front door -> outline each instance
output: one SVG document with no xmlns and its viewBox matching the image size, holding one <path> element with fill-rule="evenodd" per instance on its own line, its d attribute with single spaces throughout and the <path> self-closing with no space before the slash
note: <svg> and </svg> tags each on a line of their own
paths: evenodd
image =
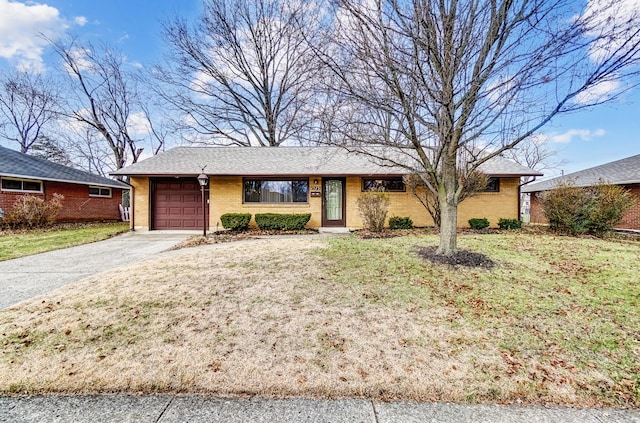
<svg viewBox="0 0 640 423">
<path fill-rule="evenodd" d="M 345 200 L 346 196 L 345 183 L 345 178 L 323 178 L 323 203 L 322 226 L 329 227 L 346 227 L 346 219 Z"/>
</svg>

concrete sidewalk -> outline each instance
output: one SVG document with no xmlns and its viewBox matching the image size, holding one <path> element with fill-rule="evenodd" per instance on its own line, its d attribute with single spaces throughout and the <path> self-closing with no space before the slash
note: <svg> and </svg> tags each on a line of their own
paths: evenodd
<svg viewBox="0 0 640 423">
<path fill-rule="evenodd" d="M 129 232 L 106 240 L 0 262 L 0 309 L 6 308 L 17 303 L 46 293 L 54 289 L 93 274 L 143 260 L 167 250 L 189 236 L 189 233 L 161 233 Z"/>
<path fill-rule="evenodd" d="M 517 423 L 560 422 L 603 423 L 640 422 L 640 410 L 598 409 L 579 409 L 560 407 L 532 407 L 485 405 L 466 405 L 443 403 L 374 402 L 363 399 L 341 400 L 291 399 L 276 400 L 259 398 L 245 399 L 230 399 L 200 396 L 144 396 L 105 395 L 101 396 L 47 396 L 25 397 L 0 397 L 0 422 L 155 422 L 159 423 L 190 422 L 363 422 L 381 423 L 402 422 L 503 422 Z"/>
</svg>

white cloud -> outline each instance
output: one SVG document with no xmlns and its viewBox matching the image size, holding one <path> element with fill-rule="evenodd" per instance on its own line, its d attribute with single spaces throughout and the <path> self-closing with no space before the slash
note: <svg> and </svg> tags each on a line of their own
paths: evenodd
<svg viewBox="0 0 640 423">
<path fill-rule="evenodd" d="M 88 21 L 86 17 L 82 16 L 78 16 L 74 18 L 74 22 L 79 26 L 83 26 L 86 25 Z"/>
<path fill-rule="evenodd" d="M 579 104 L 591 104 L 600 102 L 617 93 L 621 85 L 618 80 L 611 80 L 609 81 L 604 81 L 578 94 L 575 98 L 575 102 Z"/>
<path fill-rule="evenodd" d="M 603 137 L 606 133 L 604 129 L 598 129 L 594 130 L 586 129 L 571 129 L 561 134 L 541 135 L 540 136 L 547 139 L 552 142 L 557 143 L 571 143 L 576 137 L 582 141 L 590 141 L 596 137 Z"/>
<path fill-rule="evenodd" d="M 56 8 L 42 4 L 31 3 L 27 4 L 5 0 L 0 0 L 0 43 L 0 57 L 7 59 L 14 63 L 19 69 L 40 72 L 44 72 L 44 64 L 42 58 L 43 49 L 49 44 L 41 35 L 50 38 L 56 38 L 68 28 L 68 23 L 61 17 L 59 12 Z"/>
<path fill-rule="evenodd" d="M 151 132 L 151 128 L 148 121 L 145 116 L 143 112 L 139 112 L 129 115 L 127 122 L 127 128 L 133 136 L 146 136 Z"/>
<path fill-rule="evenodd" d="M 629 38 L 634 38 L 636 42 L 640 38 L 636 32 L 636 25 L 638 14 L 640 14 L 640 0 L 617 0 L 613 3 L 609 0 L 589 0 L 583 16 L 583 18 L 589 21 L 590 30 L 587 35 L 591 37 L 597 38 L 597 40 L 591 47 L 589 53 L 592 60 L 597 62 L 600 61 L 616 50 L 622 47 Z M 611 7 L 614 3 L 616 7 Z"/>
</svg>

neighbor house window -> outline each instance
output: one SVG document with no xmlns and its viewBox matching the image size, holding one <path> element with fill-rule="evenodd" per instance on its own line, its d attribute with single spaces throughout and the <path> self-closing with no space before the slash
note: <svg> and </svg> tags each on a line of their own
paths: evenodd
<svg viewBox="0 0 640 423">
<path fill-rule="evenodd" d="M 3 191 L 30 192 L 41 193 L 43 192 L 42 185 L 42 181 L 21 179 L 9 178 L 2 178 L 1 185 Z"/>
<path fill-rule="evenodd" d="M 112 192 L 111 188 L 93 186 L 89 186 L 89 196 L 92 197 L 105 197 L 109 198 L 112 196 Z"/>
<path fill-rule="evenodd" d="M 386 191 L 404 192 L 406 189 L 402 177 L 386 177 L 384 178 L 363 178 L 362 191 L 369 191 L 373 189 L 377 189 L 382 188 Z"/>
<path fill-rule="evenodd" d="M 244 179 L 244 194 L 243 198 L 245 203 L 306 203 L 308 200 L 308 193 L 309 183 L 308 179 L 277 180 L 263 179 Z"/>
<path fill-rule="evenodd" d="M 488 180 L 487 185 L 485 189 L 486 192 L 499 192 L 500 190 L 500 179 L 496 177 L 489 177 Z"/>
</svg>

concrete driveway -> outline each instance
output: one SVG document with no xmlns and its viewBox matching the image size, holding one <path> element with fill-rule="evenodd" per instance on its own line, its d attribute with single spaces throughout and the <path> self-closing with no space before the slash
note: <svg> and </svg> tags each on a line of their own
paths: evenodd
<svg viewBox="0 0 640 423">
<path fill-rule="evenodd" d="M 0 309 L 6 308 L 19 302 L 41 295 L 61 286 L 99 272 L 115 268 L 151 257 L 170 248 L 188 237 L 187 233 L 147 232 L 130 232 L 106 240 L 60 250 L 0 262 Z"/>
</svg>

